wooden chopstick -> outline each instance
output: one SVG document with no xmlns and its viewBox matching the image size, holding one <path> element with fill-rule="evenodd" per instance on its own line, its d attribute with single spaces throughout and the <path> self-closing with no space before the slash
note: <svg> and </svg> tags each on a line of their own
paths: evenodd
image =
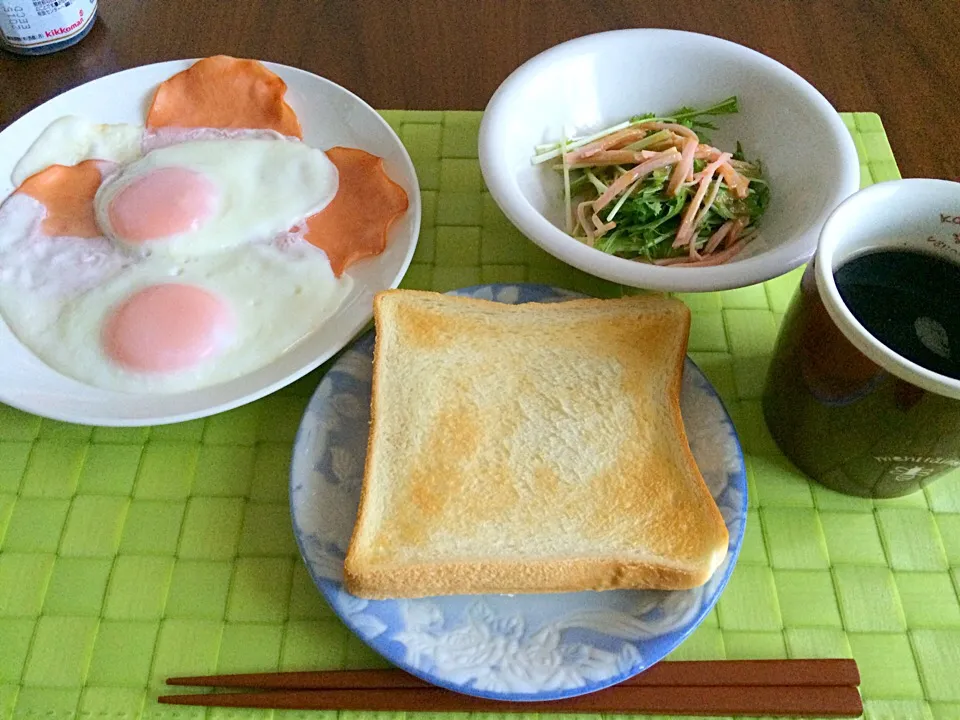
<svg viewBox="0 0 960 720">
<path fill-rule="evenodd" d="M 523 713 L 537 712 L 560 713 L 654 714 L 770 716 L 775 715 L 822 717 L 856 717 L 862 714 L 862 703 L 857 688 L 850 686 L 741 686 L 709 687 L 652 686 L 646 687 L 617 686 L 564 700 L 538 702 L 513 702 L 492 700 L 464 695 L 433 687 L 376 689 L 280 690 L 250 693 L 233 693 L 160 696 L 159 702 L 166 704 L 256 708 L 332 710 Z"/>
<path fill-rule="evenodd" d="M 700 686 L 858 686 L 861 679 L 856 662 L 851 659 L 797 659 L 792 660 L 675 661 L 658 663 L 641 673 L 620 683 L 618 687 Z M 399 669 L 365 670 L 263 673 L 169 678 L 166 684 L 182 686 L 272 689 L 301 689 L 308 690 L 417 688 L 434 687 L 428 683 Z"/>
<path fill-rule="evenodd" d="M 164 704 L 287 709 L 523 713 L 536 712 L 572 713 L 724 715 L 776 715 L 830 717 L 858 717 L 862 712 L 862 702 L 856 687 L 861 679 L 856 663 L 848 659 L 813 659 L 801 660 L 695 661 L 660 663 L 614 687 L 565 700 L 538 702 L 511 702 L 478 698 L 438 688 L 398 669 L 381 670 L 267 673 L 169 678 L 168 685 L 259 689 L 265 692 L 220 693 L 160 696 L 157 701 Z"/>
</svg>

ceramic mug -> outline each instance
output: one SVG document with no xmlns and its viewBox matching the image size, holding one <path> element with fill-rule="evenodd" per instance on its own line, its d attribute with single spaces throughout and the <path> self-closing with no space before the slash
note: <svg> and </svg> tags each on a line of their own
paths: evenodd
<svg viewBox="0 0 960 720">
<path fill-rule="evenodd" d="M 768 374 L 763 400 L 764 414 L 771 433 L 783 452 L 802 470 L 823 485 L 850 495 L 885 498 L 909 494 L 960 466 L 960 379 L 928 369 L 896 352 L 872 335 L 843 301 L 834 273 L 850 260 L 866 253 L 892 250 L 925 253 L 960 267 L 960 183 L 937 180 L 911 179 L 876 184 L 853 195 L 836 208 L 823 227 L 815 257 L 806 270 L 784 318 Z M 949 337 L 940 322 L 918 315 L 913 324 L 922 345 L 953 362 L 960 353 L 960 337 Z M 953 296 L 958 299 L 949 312 L 960 312 L 960 285 Z M 931 279 L 917 276 L 918 288 Z"/>
</svg>

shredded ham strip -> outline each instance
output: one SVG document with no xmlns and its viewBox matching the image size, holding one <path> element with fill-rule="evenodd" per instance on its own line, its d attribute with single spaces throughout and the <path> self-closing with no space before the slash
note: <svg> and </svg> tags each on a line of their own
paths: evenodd
<svg viewBox="0 0 960 720">
<path fill-rule="evenodd" d="M 729 220 L 719 227 L 709 239 L 704 249 L 704 254 L 709 255 L 713 253 L 719 245 L 729 233 L 731 229 L 737 221 L 735 220 Z"/>
<path fill-rule="evenodd" d="M 685 139 L 671 134 L 669 138 L 648 146 L 644 149 L 647 149 L 660 152 L 674 148 L 678 150 L 682 150 Z"/>
<path fill-rule="evenodd" d="M 758 228 L 751 226 L 742 228 L 738 235 L 737 241 L 746 244 L 754 239 L 758 233 Z M 728 237 L 727 245 L 730 246 L 735 243 L 730 242 Z"/>
<path fill-rule="evenodd" d="M 733 160 L 729 153 L 725 153 L 711 146 L 702 144 L 696 149 L 695 159 L 703 159 L 711 162 L 716 161 L 721 155 L 728 154 L 728 160 L 719 170 L 726 183 L 735 196 L 742 199 L 748 195 L 749 180 L 737 171 L 736 167 L 754 167 L 749 163 Z"/>
<path fill-rule="evenodd" d="M 564 155 L 566 163 L 574 163 L 593 156 L 599 152 L 620 146 L 626 145 L 641 139 L 647 135 L 647 130 L 641 127 L 631 127 L 619 131 L 569 152 Z"/>
<path fill-rule="evenodd" d="M 734 244 L 738 239 L 741 232 L 747 223 L 742 218 L 738 218 L 733 221 L 734 223 L 730 231 L 725 239 L 725 248 L 728 248 Z"/>
<path fill-rule="evenodd" d="M 666 266 L 693 267 L 703 267 L 719 265 L 725 262 L 734 256 L 742 250 L 744 246 L 745 242 L 739 242 L 729 248 L 698 260 L 691 261 L 686 257 L 680 257 L 659 259 L 654 261 L 655 265 Z"/>
<path fill-rule="evenodd" d="M 609 222 L 611 223 L 601 224 L 595 237 L 596 240 L 602 237 L 609 231 L 616 227 L 616 222 Z M 593 216 L 596 218 L 599 216 Z"/>
<path fill-rule="evenodd" d="M 591 219 L 596 229 L 597 233 L 596 237 L 599 238 L 609 230 L 614 228 L 617 225 L 613 222 L 604 223 L 596 212 Z"/>
<path fill-rule="evenodd" d="M 676 163 L 680 158 L 680 153 L 672 148 L 670 150 L 660 153 L 638 165 L 617 178 L 594 203 L 593 207 L 595 212 L 599 212 L 636 180 L 660 168 Z"/>
<path fill-rule="evenodd" d="M 695 154 L 695 158 L 710 161 L 716 160 L 722 153 L 720 150 L 709 145 L 704 144 L 700 144 L 697 149 Z"/>
<path fill-rule="evenodd" d="M 706 166 L 702 172 L 697 191 L 684 213 L 676 238 L 673 244 L 674 248 L 681 247 L 691 241 L 696 227 L 695 219 L 699 217 L 698 212 L 710 185 L 713 176 L 718 169 L 723 166 L 729 154 L 724 153 L 718 159 Z"/>
<path fill-rule="evenodd" d="M 580 226 L 582 227 L 587 237 L 592 243 L 595 239 L 595 234 L 589 225 L 586 213 L 587 207 L 593 204 L 589 201 L 585 201 L 578 204 L 577 209 L 577 215 Z"/>
<path fill-rule="evenodd" d="M 695 155 L 696 159 L 704 159 L 710 161 L 716 160 L 722 153 L 722 151 L 712 146 L 705 144 L 699 144 Z M 748 169 L 757 169 L 754 164 L 746 161 L 731 159 L 728 162 L 733 169 L 737 170 L 741 168 Z"/>
<path fill-rule="evenodd" d="M 685 179 L 692 174 L 694 159 L 694 155 L 699 143 L 695 135 L 691 138 L 687 137 L 684 142 L 680 160 L 674 168 L 666 190 L 666 194 L 672 197 L 676 195 Z"/>
<path fill-rule="evenodd" d="M 608 150 L 601 151 L 590 157 L 588 162 L 576 163 L 567 166 L 573 169 L 601 166 L 635 164 L 654 157 L 660 153 L 647 150 L 638 151 L 622 150 Z"/>
<path fill-rule="evenodd" d="M 693 226 L 695 229 L 700 227 L 700 226 L 713 204 L 719 191 L 722 181 L 722 177 L 717 177 L 711 185 L 702 207 L 693 221 Z"/>
<path fill-rule="evenodd" d="M 698 183 L 707 173 L 709 171 L 711 175 L 715 175 L 719 169 L 721 165 L 729 161 L 731 155 L 728 153 L 722 153 L 716 158 L 707 164 L 701 172 L 695 174 L 694 179 Z M 723 181 L 722 175 L 718 180 Z"/>
<path fill-rule="evenodd" d="M 642 123 L 641 127 L 658 130 L 668 130 L 685 138 L 689 138 L 698 139 L 698 138 L 695 132 L 686 126 L 674 123 L 650 122 Z"/>
<path fill-rule="evenodd" d="M 735 196 L 741 199 L 747 197 L 749 181 L 741 175 L 727 162 L 723 164 L 719 167 L 719 171 L 723 177 L 727 185 L 731 190 Z"/>
<path fill-rule="evenodd" d="M 641 181 L 643 177 L 661 168 L 673 166 L 665 192 L 666 196 L 676 196 L 681 187 L 697 186 L 693 197 L 685 209 L 672 248 L 687 247 L 687 252 L 683 256 L 658 259 L 653 263 L 662 266 L 701 267 L 720 265 L 739 253 L 756 232 L 748 227 L 749 218 L 738 218 L 726 221 L 706 240 L 701 250 L 697 250 L 698 230 L 715 202 L 723 183 L 734 196 L 742 199 L 748 195 L 750 180 L 737 170 L 757 170 L 752 164 L 732 159 L 732 154 L 702 143 L 692 129 L 676 123 L 644 122 L 616 132 L 562 155 L 563 162 L 569 169 L 614 166 L 620 175 L 594 200 L 581 202 L 576 206 L 577 228 L 582 229 L 591 244 L 616 227 L 618 223 L 603 220 L 599 213 L 613 201 Z M 651 131 L 668 131 L 664 140 L 641 150 L 628 149 L 630 145 L 648 136 Z M 694 160 L 704 160 L 708 163 L 701 172 L 694 173 Z M 626 171 L 622 166 L 635 165 Z"/>
</svg>

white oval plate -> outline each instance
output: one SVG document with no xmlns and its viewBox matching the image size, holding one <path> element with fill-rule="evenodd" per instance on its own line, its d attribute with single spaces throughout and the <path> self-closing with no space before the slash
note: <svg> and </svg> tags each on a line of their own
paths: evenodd
<svg viewBox="0 0 960 720">
<path fill-rule="evenodd" d="M 377 291 L 397 286 L 411 261 L 419 233 L 421 209 L 417 177 L 410 156 L 392 129 L 371 107 L 353 93 L 328 80 L 297 68 L 266 62 L 265 66 L 287 82 L 286 98 L 301 122 L 305 143 L 323 149 L 338 145 L 358 148 L 382 157 L 387 174 L 408 193 L 409 210 L 391 226 L 386 252 L 353 265 L 346 273 L 355 281 L 351 292 L 327 322 L 269 365 L 231 381 L 195 391 L 172 394 L 142 394 L 115 392 L 90 386 L 56 372 L 41 361 L 14 336 L 4 322 L 0 321 L 0 402 L 46 417 L 77 423 L 114 426 L 138 426 L 178 422 L 215 414 L 254 401 L 300 378 L 339 351 L 372 318 L 372 298 Z M 0 134 L 0 198 L 6 198 L 14 189 L 10 179 L 12 168 L 44 128 L 55 119 L 68 114 L 79 115 L 98 122 L 143 124 L 150 101 L 158 84 L 193 64 L 196 60 L 178 60 L 135 68 L 92 81 L 58 96 L 21 117 Z"/>
<path fill-rule="evenodd" d="M 502 700 L 536 701 L 569 697 L 601 689 L 639 673 L 665 657 L 696 628 L 716 603 L 732 572 L 740 549 L 747 512 L 747 489 L 744 463 L 736 432 L 714 389 L 693 362 L 686 361 L 681 394 L 682 415 L 693 454 L 730 532 L 727 557 L 705 586 L 687 591 L 618 591 L 509 596 L 499 595 L 453 596 L 403 600 L 367 601 L 348 594 L 342 587 L 343 562 L 356 518 L 367 446 L 374 337 L 372 331 L 357 341 L 325 375 L 307 408 L 295 443 L 291 469 L 291 508 L 295 537 L 312 578 L 336 613 L 353 632 L 390 662 L 431 683 L 466 694 Z M 452 293 L 502 302 L 555 302 L 583 296 L 544 285 L 481 285 Z"/>
</svg>

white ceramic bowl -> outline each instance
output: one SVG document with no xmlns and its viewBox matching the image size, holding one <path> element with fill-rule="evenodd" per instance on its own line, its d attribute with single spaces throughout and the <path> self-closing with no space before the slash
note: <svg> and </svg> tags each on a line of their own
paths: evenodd
<svg viewBox="0 0 960 720">
<path fill-rule="evenodd" d="M 353 290 L 325 323 L 270 364 L 234 380 L 194 391 L 169 394 L 146 394 L 115 392 L 87 385 L 54 371 L 19 342 L 0 317 L 0 402 L 49 418 L 93 425 L 134 426 L 177 422 L 210 415 L 256 400 L 300 378 L 343 348 L 371 319 L 374 293 L 397 285 L 407 269 L 416 246 L 421 216 L 419 187 L 412 161 L 396 134 L 376 112 L 356 95 L 328 80 L 299 69 L 271 63 L 263 63 L 288 84 L 286 99 L 300 118 L 305 143 L 324 149 L 337 145 L 360 148 L 383 158 L 386 171 L 406 192 L 410 203 L 407 212 L 391 226 L 386 250 L 381 255 L 358 262 L 346 271 L 354 280 Z M 147 105 L 159 83 L 193 64 L 194 60 L 178 60 L 139 67 L 95 80 L 65 93 L 35 108 L 0 133 L 0 202 L 14 189 L 10 182 L 11 169 L 44 128 L 56 118 L 73 113 L 102 123 L 144 123 Z"/>
<path fill-rule="evenodd" d="M 859 161 L 850 135 L 834 108 L 817 90 L 791 70 L 758 52 L 719 38 L 680 31 L 653 29 L 628 29 L 586 36 L 553 47 L 525 63 L 507 78 L 489 101 L 480 129 L 479 158 L 486 185 L 505 215 L 528 237 L 555 257 L 588 273 L 630 286 L 665 291 L 711 291 L 745 286 L 781 275 L 809 260 L 815 250 L 820 229 L 833 208 L 859 188 Z M 586 134 L 645 112 L 667 113 L 682 106 L 707 107 L 734 94 L 739 98 L 740 114 L 717 117 L 709 140 L 718 147 L 732 150 L 740 140 L 748 158 L 762 160 L 772 196 L 759 235 L 742 253 L 723 266 L 697 268 L 661 267 L 608 255 L 567 235 L 563 230 L 562 177 L 545 165 L 531 165 L 535 145 L 559 139 L 563 133 Z"/>
</svg>

